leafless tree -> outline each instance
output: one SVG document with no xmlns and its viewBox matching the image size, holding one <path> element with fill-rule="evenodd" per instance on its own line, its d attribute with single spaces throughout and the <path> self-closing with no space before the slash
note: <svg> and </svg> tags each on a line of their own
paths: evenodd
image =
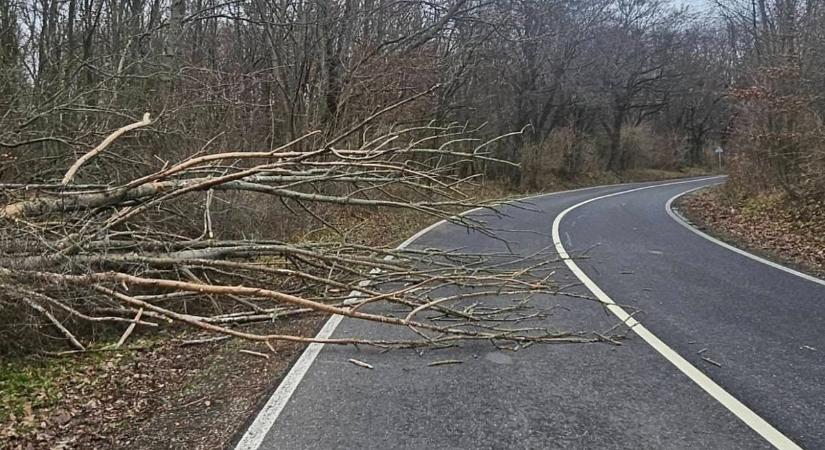
<svg viewBox="0 0 825 450">
<path fill-rule="evenodd" d="M 454 264 L 447 255 L 419 255 L 356 247 L 298 246 L 287 238 L 309 222 L 335 229 L 325 212 L 341 208 L 400 208 L 444 219 L 474 204 L 459 186 L 485 176 L 540 190 L 542 178 L 582 176 L 583 172 L 703 164 L 708 147 L 721 142 L 762 177 L 752 183 L 779 187 L 795 198 L 823 189 L 822 120 L 825 102 L 816 89 L 823 83 L 823 11 L 821 0 L 721 1 L 704 17 L 655 0 L 433 1 L 338 0 L 222 2 L 215 0 L 37 0 L 0 2 L 0 173 L 5 277 L 18 283 L 14 293 L 47 319 L 77 312 L 75 318 L 117 317 L 134 322 L 139 307 L 121 297 L 154 299 L 163 288 L 189 299 L 191 284 L 217 286 L 268 273 L 267 290 L 281 289 L 339 310 L 360 281 L 370 280 L 378 297 L 389 273 L 413 273 L 422 261 L 439 260 L 457 274 L 470 269 L 466 263 Z M 212 294 L 239 299 L 247 317 L 263 314 L 255 308 L 289 313 L 318 306 L 259 305 L 247 292 Z M 276 232 L 242 231 L 226 224 L 266 215 L 283 217 Z M 425 304 L 423 291 L 403 292 L 400 298 L 413 309 Z M 627 142 L 641 134 L 651 142 L 645 155 Z M 112 283 L 140 284 L 138 298 Z M 143 323 L 163 312 L 144 308 Z M 279 262 L 266 270 L 256 267 L 260 259 Z M 379 267 L 391 253 L 394 272 Z M 355 259 L 345 264 L 336 258 L 344 253 Z M 221 317 L 212 309 L 203 319 Z M 224 238 L 210 237 L 221 227 Z"/>
</svg>

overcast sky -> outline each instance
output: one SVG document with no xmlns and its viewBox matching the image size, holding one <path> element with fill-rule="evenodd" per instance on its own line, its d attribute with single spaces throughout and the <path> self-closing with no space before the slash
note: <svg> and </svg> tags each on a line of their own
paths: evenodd
<svg viewBox="0 0 825 450">
<path fill-rule="evenodd" d="M 712 4 L 712 0 L 671 0 L 675 5 L 688 6 L 695 11 L 701 11 L 709 9 Z"/>
</svg>

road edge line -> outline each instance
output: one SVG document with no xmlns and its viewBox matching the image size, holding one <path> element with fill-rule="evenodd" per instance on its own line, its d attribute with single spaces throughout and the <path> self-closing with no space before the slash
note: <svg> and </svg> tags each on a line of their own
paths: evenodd
<svg viewBox="0 0 825 450">
<path fill-rule="evenodd" d="M 802 278 L 820 285 L 825 286 L 825 280 L 819 278 L 815 276 L 798 271 L 773 261 L 761 257 L 734 246 L 707 234 L 698 229 L 694 226 L 680 213 L 674 210 L 672 203 L 681 197 L 695 191 L 709 186 L 702 186 L 681 193 L 670 198 L 665 205 L 665 210 L 672 219 L 695 234 L 724 248 L 741 255 L 774 268 Z"/>
<path fill-rule="evenodd" d="M 555 247 L 560 257 L 577 278 L 617 317 L 663 357 L 708 394 L 776 448 L 782 450 L 802 450 L 799 446 L 738 400 L 662 341 L 623 309 L 580 269 L 567 252 L 562 243 L 559 232 L 561 220 L 570 212 L 584 205 L 603 199 L 648 189 L 713 179 L 718 177 L 669 183 L 627 190 L 596 197 L 583 201 L 566 209 L 556 216 L 552 226 L 552 236 Z"/>
<path fill-rule="evenodd" d="M 235 446 L 234 450 L 255 450 L 259 449 L 265 437 L 278 418 L 293 394 L 315 360 L 325 344 L 321 343 L 313 343 L 308 345 L 281 381 L 276 389 L 255 417 Z M 510 203 L 587 190 L 634 184 L 638 183 L 621 183 L 610 185 L 592 186 L 568 190 L 537 194 L 505 201 L 502 205 Z M 314 338 L 319 339 L 329 339 L 342 320 L 344 316 L 332 315 Z M 419 231 L 397 246 L 395 250 L 402 250 L 424 235 L 448 222 L 448 219 L 442 219 Z M 459 217 L 485 209 L 483 206 L 462 212 L 455 217 Z"/>
</svg>

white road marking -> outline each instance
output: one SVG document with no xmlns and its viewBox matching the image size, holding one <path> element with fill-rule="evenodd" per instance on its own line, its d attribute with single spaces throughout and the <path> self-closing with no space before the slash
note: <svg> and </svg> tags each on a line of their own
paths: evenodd
<svg viewBox="0 0 825 450">
<path fill-rule="evenodd" d="M 640 337 L 701 388 L 776 448 L 782 450 L 801 450 L 801 448 L 704 374 L 637 321 L 614 301 L 576 265 L 562 244 L 559 232 L 560 223 L 566 215 L 577 208 L 590 203 L 607 198 L 648 189 L 713 179 L 715 177 L 699 180 L 683 181 L 642 187 L 600 196 L 581 202 L 566 209 L 555 218 L 552 227 L 553 240 L 557 251 L 567 266 L 576 276 L 607 308 Z"/>
<path fill-rule="evenodd" d="M 309 344 L 299 358 L 281 382 L 279 386 L 260 411 L 235 448 L 239 450 L 255 450 L 259 448 L 265 437 L 293 393 L 304 377 L 325 344 L 319 343 Z M 317 339 L 328 339 L 344 317 L 339 315 L 332 315 L 316 336 Z"/>
<path fill-rule="evenodd" d="M 304 351 L 281 382 L 279 386 L 259 412 L 252 423 L 236 445 L 235 450 L 257 450 L 261 445 L 266 435 L 277 419 L 322 349 L 325 344 L 317 343 L 311 343 Z M 332 315 L 316 336 L 316 339 L 329 339 L 342 320 L 342 316 Z M 447 220 L 441 220 L 423 229 L 399 245 L 397 249 L 402 250 L 427 233 L 448 222 Z M 610 187 L 606 186 L 595 186 L 535 195 L 512 201 L 535 199 L 567 193 Z M 483 208 L 476 208 L 460 213 L 461 216 L 482 210 Z"/>
<path fill-rule="evenodd" d="M 760 257 L 721 241 L 701 231 L 687 222 L 688 221 L 672 208 L 672 204 L 675 200 L 684 195 L 707 186 L 701 186 L 681 193 L 669 199 L 666 204 L 665 208 L 668 215 L 678 223 L 694 233 L 706 239 L 731 251 L 774 268 L 799 277 L 812 282 L 825 286 L 825 280 L 803 273 L 769 260 Z"/>
<path fill-rule="evenodd" d="M 266 435 L 274 424 L 324 346 L 324 344 L 315 343 L 308 345 L 255 418 L 236 446 L 235 450 L 257 450 L 261 445 Z M 332 315 L 316 336 L 317 340 L 330 338 L 342 320 L 342 316 Z M 612 185 L 602 185 L 535 195 L 517 199 L 523 201 L 576 192 L 610 187 Z M 446 220 L 441 220 L 416 233 L 396 248 L 400 250 L 405 248 L 422 236 L 447 222 Z M 464 212 L 459 215 L 465 215 L 478 211 L 484 208 L 476 208 Z M 700 181 L 695 179 L 689 181 Z M 659 185 L 649 186 L 654 187 Z"/>
</svg>

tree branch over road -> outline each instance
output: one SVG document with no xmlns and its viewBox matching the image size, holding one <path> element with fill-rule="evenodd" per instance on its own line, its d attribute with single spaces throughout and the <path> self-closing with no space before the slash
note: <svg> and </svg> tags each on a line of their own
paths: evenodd
<svg viewBox="0 0 825 450">
<path fill-rule="evenodd" d="M 7 202 L 0 210 L 0 223 L 10 239 L 3 241 L 0 278 L 14 288 L 8 293 L 43 315 L 78 349 L 85 348 L 71 328 L 85 321 L 124 323 L 138 330 L 151 323 L 139 320 L 141 315 L 196 327 L 206 331 L 259 341 L 282 340 L 314 343 L 311 337 L 243 332 L 243 325 L 314 312 L 332 314 L 406 328 L 412 336 L 394 341 L 376 341 L 365 338 L 323 340 L 328 343 L 410 347 L 452 345 L 461 340 L 486 340 L 518 347 L 538 342 L 561 343 L 600 341 L 599 335 L 532 328 L 526 324 L 549 313 L 530 306 L 531 296 L 559 293 L 551 277 L 555 257 L 541 252 L 526 258 L 505 254 L 470 254 L 438 250 L 396 250 L 360 245 L 353 242 L 277 241 L 256 238 L 226 239 L 232 230 L 222 230 L 213 223 L 216 199 L 224 202 L 220 215 L 231 217 L 236 206 L 222 195 L 254 196 L 256 202 L 280 202 L 295 215 L 295 207 L 329 229 L 318 208 L 404 210 L 439 218 L 493 237 L 479 218 L 456 216 L 458 211 L 481 206 L 497 214 L 496 203 L 480 202 L 469 193 L 474 177 L 461 176 L 462 166 L 479 162 L 509 164 L 488 153 L 489 141 L 480 140 L 463 126 L 369 127 L 369 120 L 328 139 L 311 132 L 272 151 L 218 152 L 192 155 L 117 186 L 102 175 L 85 176 L 82 185 L 71 184 L 82 164 L 112 145 L 118 137 L 149 123 L 147 114 L 142 121 L 119 129 L 71 165 L 60 183 L 10 186 L 6 194 Z M 67 316 L 65 327 L 45 305 Z M 197 305 L 195 314 L 171 297 Z M 395 108 L 390 106 L 375 114 L 374 119 Z"/>
</svg>

